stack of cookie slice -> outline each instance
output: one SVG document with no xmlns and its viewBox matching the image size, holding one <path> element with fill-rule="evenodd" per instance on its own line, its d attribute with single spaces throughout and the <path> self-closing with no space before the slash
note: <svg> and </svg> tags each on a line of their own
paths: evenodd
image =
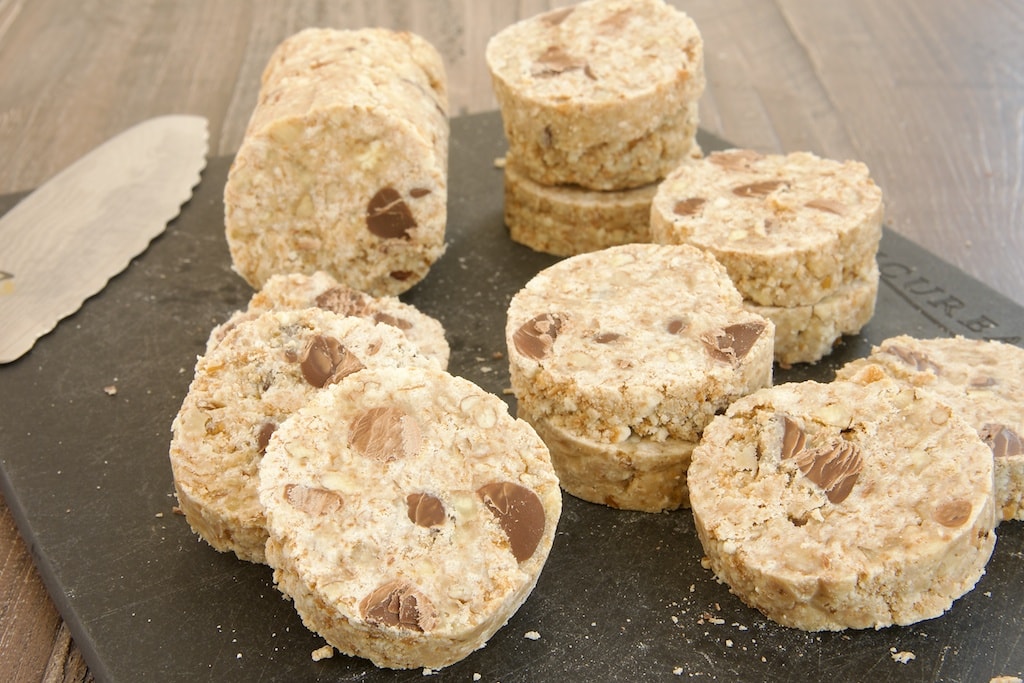
<svg viewBox="0 0 1024 683">
<path fill-rule="evenodd" d="M 547 445 L 562 488 L 576 497 L 617 508 L 654 512 L 688 506 L 686 467 L 705 426 L 735 399 L 772 383 L 774 324 L 743 307 L 742 300 L 725 271 L 710 254 L 690 246 L 641 243 L 616 246 L 570 257 L 538 273 L 510 302 L 506 329 L 511 381 L 519 416 L 531 424 Z"/>
<path fill-rule="evenodd" d="M 703 43 L 697 26 L 687 15 L 658 0 L 590 0 L 574 6 L 545 13 L 511 25 L 491 38 L 485 53 L 509 146 L 505 169 L 505 217 L 512 239 L 539 251 L 566 256 L 630 242 L 648 241 L 649 207 L 659 181 L 687 159 L 701 154 L 695 140 L 698 122 L 697 101 L 704 91 Z"/>
<path fill-rule="evenodd" d="M 691 244 L 711 253 L 726 267 L 748 308 L 772 319 L 776 326 L 775 359 L 784 364 L 815 362 L 828 354 L 841 335 L 858 333 L 874 313 L 879 277 L 876 258 L 883 216 L 882 192 L 872 180 L 865 165 L 854 161 L 838 162 L 801 151 L 785 155 L 763 155 L 750 150 L 728 150 L 679 166 L 659 187 L 651 208 L 651 231 L 654 242 Z"/>
</svg>

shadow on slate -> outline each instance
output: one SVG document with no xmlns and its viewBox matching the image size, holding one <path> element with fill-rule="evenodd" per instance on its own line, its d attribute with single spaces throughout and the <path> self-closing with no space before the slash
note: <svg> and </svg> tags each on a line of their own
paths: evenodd
<svg viewBox="0 0 1024 683">
<path fill-rule="evenodd" d="M 210 329 L 248 301 L 251 290 L 232 270 L 223 234 L 222 188 L 231 159 L 212 159 L 192 200 L 145 253 L 20 360 L 0 368 L 0 483 L 49 590 L 98 681 L 258 680 L 263 681 L 423 681 L 423 671 L 382 672 L 363 660 L 340 656 L 314 663 L 309 654 L 322 645 L 274 589 L 270 570 L 212 551 L 192 534 L 175 508 L 167 451 L 171 425 Z M 534 594 L 488 645 L 430 680 L 483 681 L 595 680 L 681 680 L 805 681 L 822 680 L 977 681 L 1024 672 L 1023 525 L 1004 523 L 986 577 L 945 616 L 905 628 L 813 634 L 782 628 L 745 606 L 699 564 L 702 556 L 689 511 L 649 514 L 618 511 L 567 497 L 555 545 Z M 502 220 L 502 173 L 493 162 L 505 152 L 499 117 L 493 111 L 452 121 L 448 252 L 404 299 L 443 322 L 452 348 L 451 369 L 511 403 L 503 332 L 506 307 L 512 295 L 539 270 L 557 260 L 510 242 Z M 1024 309 L 887 229 L 879 253 L 882 281 L 876 316 L 860 335 L 843 339 L 833 356 L 819 364 L 776 370 L 776 382 L 832 378 L 835 368 L 892 334 L 988 336 L 1021 343 Z M 727 146 L 722 140 L 703 136 L 705 151 Z M 0 211 L 7 211 L 19 197 L 0 197 Z M 895 661 L 897 653 L 914 653 L 906 664 Z"/>
</svg>

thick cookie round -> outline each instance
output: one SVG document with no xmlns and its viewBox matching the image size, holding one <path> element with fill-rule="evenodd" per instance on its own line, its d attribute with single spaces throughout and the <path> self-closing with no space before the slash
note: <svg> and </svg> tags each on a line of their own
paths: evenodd
<svg viewBox="0 0 1024 683">
<path fill-rule="evenodd" d="M 847 378 L 860 375 L 866 368 L 873 366 L 900 380 L 933 392 L 950 405 L 977 431 L 993 451 L 996 506 L 1003 520 L 1024 519 L 1024 349 L 1003 342 L 968 339 L 963 337 L 919 339 L 904 335 L 885 340 L 873 350 L 868 358 L 851 362 L 837 371 L 837 377 Z"/>
<path fill-rule="evenodd" d="M 339 650 L 390 668 L 445 667 L 484 645 L 529 596 L 549 553 L 561 510 L 561 493 L 545 446 L 528 424 L 511 418 L 503 401 L 465 380 L 437 370 L 381 368 L 353 374 L 318 395 L 277 430 L 260 465 L 260 498 L 266 510 L 270 538 L 266 552 L 279 588 L 292 599 L 305 624 Z"/>
<path fill-rule="evenodd" d="M 423 278 L 443 252 L 447 204 L 447 148 L 449 132 L 446 77 L 440 56 L 430 44 L 414 34 L 372 29 L 353 31 L 306 29 L 280 43 L 264 71 L 259 98 L 228 176 L 224 194 L 226 235 L 235 270 L 257 289 L 273 274 L 324 270 L 351 287 L 374 295 L 401 294 Z"/>
<path fill-rule="evenodd" d="M 774 324 L 743 308 L 741 298 L 722 267 L 707 253 L 686 245 L 629 244 L 570 257 L 538 273 L 511 300 L 507 313 L 506 334 L 512 391 L 535 415 L 546 418 L 552 425 L 591 440 L 606 443 L 624 442 L 631 434 L 660 441 L 670 438 L 695 442 L 708 421 L 734 399 L 771 383 Z"/>
<path fill-rule="evenodd" d="M 209 353 L 198 360 L 193 379 L 173 424 L 169 453 L 179 505 L 192 529 L 218 551 L 232 551 L 241 559 L 263 563 L 266 534 L 263 511 L 257 496 L 257 467 L 273 431 L 314 394 L 350 373 L 381 365 L 438 367 L 435 360 L 423 355 L 393 327 L 354 317 L 345 317 L 319 309 L 268 312 L 250 320 L 239 322 Z"/>
<path fill-rule="evenodd" d="M 543 185 L 572 184 L 596 190 L 619 190 L 651 184 L 666 176 L 689 153 L 694 139 L 688 112 L 704 92 L 703 45 L 699 30 L 691 18 L 660 0 L 592 0 L 529 18 L 505 28 L 490 39 L 485 53 L 511 154 L 530 178 Z"/>
<path fill-rule="evenodd" d="M 373 297 L 342 284 L 325 272 L 318 271 L 310 275 L 298 274 L 274 275 L 252 296 L 246 309 L 234 314 L 224 323 L 213 330 L 208 343 L 208 348 L 217 343 L 239 321 L 255 317 L 266 311 L 317 307 L 343 315 L 357 316 L 395 327 L 424 354 L 436 358 L 443 368 L 447 368 L 450 352 L 442 323 L 393 296 Z"/>
<path fill-rule="evenodd" d="M 780 155 L 762 155 L 747 149 L 712 153 L 703 159 L 681 165 L 662 182 L 651 206 L 651 240 L 661 243 L 694 245 L 711 253 L 723 264 L 744 298 L 758 305 L 786 307 L 814 305 L 852 281 L 867 277 L 875 263 L 883 215 L 882 195 L 863 163 L 848 161 L 842 163 L 802 152 Z"/>
<path fill-rule="evenodd" d="M 697 531 L 712 569 L 742 600 L 781 624 L 811 631 L 905 625 L 940 615 L 979 580 L 996 542 L 991 453 L 972 428 L 949 407 L 927 393 L 885 378 L 864 384 L 844 380 L 826 384 L 807 382 L 778 385 L 739 400 L 705 429 L 701 443 L 694 450 L 688 476 L 690 500 Z"/>
</svg>

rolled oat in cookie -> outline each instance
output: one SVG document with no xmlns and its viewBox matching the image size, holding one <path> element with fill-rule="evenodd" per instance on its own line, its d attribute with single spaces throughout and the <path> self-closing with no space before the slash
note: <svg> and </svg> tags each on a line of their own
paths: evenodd
<svg viewBox="0 0 1024 683">
<path fill-rule="evenodd" d="M 192 529 L 219 552 L 233 551 L 241 559 L 263 563 L 267 535 L 257 491 L 257 467 L 274 433 L 281 423 L 315 394 L 346 376 L 376 366 L 414 366 L 439 367 L 436 360 L 424 355 L 393 326 L 375 324 L 366 318 L 340 316 L 324 309 L 307 309 L 266 312 L 239 322 L 196 364 L 193 380 L 172 425 L 172 437 L 169 452 L 178 503 Z"/>
<path fill-rule="evenodd" d="M 504 401 L 471 383 L 438 370 L 381 368 L 353 374 L 319 394 L 280 427 L 260 465 L 260 498 L 266 510 L 270 538 L 266 553 L 279 589 L 292 600 L 304 623 L 342 653 L 367 658 L 381 668 L 440 668 L 458 661 L 483 646 L 530 595 L 549 554 L 561 511 L 561 494 L 545 445 L 525 422 L 511 418 Z"/>
<path fill-rule="evenodd" d="M 873 628 L 909 624 L 941 615 L 981 577 L 996 541 L 991 452 L 972 428 L 949 406 L 928 393 L 877 374 L 877 378 L 828 383 L 806 382 L 777 385 L 738 400 L 708 426 L 693 453 L 688 475 L 689 495 L 697 532 L 713 571 L 742 600 L 783 625 L 810 631 Z"/>
<path fill-rule="evenodd" d="M 570 257 L 538 273 L 512 299 L 507 312 L 506 332 L 512 393 L 553 426 L 598 443 L 621 443 L 633 435 L 656 440 L 696 441 L 707 422 L 736 398 L 771 383 L 774 325 L 768 320 L 743 308 L 742 300 L 722 267 L 708 254 L 688 245 L 629 244 Z"/>
<path fill-rule="evenodd" d="M 955 409 L 980 435 L 990 448 L 994 463 L 996 506 L 1002 520 L 1024 519 L 1024 348 L 993 340 L 979 340 L 960 337 L 923 339 L 902 335 L 887 339 L 872 349 L 870 356 L 849 363 L 837 371 L 837 377 L 846 378 L 860 376 L 872 368 L 879 369 L 899 380 L 932 392 Z"/>
<path fill-rule="evenodd" d="M 442 324 L 436 319 L 421 312 L 414 306 L 391 296 L 374 297 L 344 285 L 322 270 L 309 275 L 300 274 L 274 275 L 251 298 L 246 309 L 238 312 L 211 332 L 208 347 L 217 343 L 239 321 L 254 317 L 265 311 L 316 307 L 340 314 L 366 318 L 396 328 L 424 354 L 437 359 L 443 368 L 447 367 L 450 351 Z"/>
<path fill-rule="evenodd" d="M 324 270 L 349 287 L 375 295 L 393 295 L 406 291 L 423 278 L 444 251 L 447 193 L 447 163 L 449 130 L 446 76 L 440 55 L 429 43 L 414 34 L 380 29 L 357 30 L 307 29 L 288 38 L 277 47 L 263 73 L 259 98 L 228 176 L 224 194 L 226 235 L 235 270 L 257 289 L 273 274 Z"/>
<path fill-rule="evenodd" d="M 711 153 L 702 160 L 680 165 L 661 184 L 651 206 L 651 240 L 661 243 L 694 245 L 711 253 L 723 264 L 744 298 L 757 305 L 783 307 L 812 306 L 838 291 L 843 285 L 868 276 L 875 263 L 884 211 L 882 194 L 865 165 L 855 161 L 838 162 L 801 151 L 785 155 L 763 155 L 753 151 L 735 149 Z"/>
<path fill-rule="evenodd" d="M 689 111 L 704 91 L 703 46 L 700 32 L 691 18 L 660 0 L 591 0 L 531 17 L 503 29 L 489 40 L 485 55 L 501 113 L 510 152 L 527 176 L 542 185 L 571 184 L 598 190 L 618 190 L 650 184 L 663 178 L 689 153 L 695 136 Z"/>
</svg>

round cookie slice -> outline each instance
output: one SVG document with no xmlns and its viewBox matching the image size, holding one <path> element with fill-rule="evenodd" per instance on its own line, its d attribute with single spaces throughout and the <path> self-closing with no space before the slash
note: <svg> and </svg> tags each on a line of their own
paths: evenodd
<svg viewBox="0 0 1024 683">
<path fill-rule="evenodd" d="M 511 418 L 503 401 L 467 381 L 438 370 L 379 368 L 353 374 L 315 397 L 276 431 L 260 465 L 260 498 L 266 511 L 270 539 L 266 550 L 279 589 L 293 601 L 305 624 L 343 653 L 367 658 L 379 667 L 436 669 L 452 664 L 484 645 L 528 597 L 548 556 L 561 511 L 561 493 L 544 444 L 526 423 Z"/>
<path fill-rule="evenodd" d="M 690 500 L 696 528 L 711 568 L 742 600 L 783 625 L 810 631 L 906 625 L 941 615 L 981 577 L 996 542 L 991 453 L 973 429 L 948 406 L 930 394 L 878 375 L 878 382 L 806 382 L 778 385 L 738 400 L 705 429 L 701 443 L 694 450 L 688 476 Z"/>
<path fill-rule="evenodd" d="M 179 506 L 193 530 L 218 551 L 232 551 L 241 559 L 262 563 L 267 534 L 257 492 L 257 467 L 273 431 L 314 394 L 351 373 L 379 365 L 437 367 L 437 361 L 424 355 L 395 328 L 358 317 L 344 317 L 318 308 L 289 311 L 271 311 L 236 324 L 209 353 L 198 360 L 193 380 L 173 423 L 169 454 Z"/>
<path fill-rule="evenodd" d="M 969 339 L 962 337 L 923 339 L 902 335 L 885 340 L 872 350 L 868 358 L 852 361 L 837 371 L 837 378 L 856 377 L 870 367 L 875 367 L 900 380 L 936 393 L 945 402 L 952 406 L 980 435 L 991 448 L 994 464 L 996 506 L 1003 520 L 1024 519 L 1024 348 L 997 341 Z"/>
<path fill-rule="evenodd" d="M 263 73 L 259 96 L 224 188 L 225 231 L 234 269 L 257 289 L 273 274 L 325 270 L 352 288 L 375 295 L 396 295 L 419 283 L 443 252 L 447 211 L 447 165 L 449 130 L 446 76 L 441 56 L 426 40 L 412 33 L 370 28 L 358 30 L 307 29 L 290 36 L 276 48 Z"/>
<path fill-rule="evenodd" d="M 742 300 L 723 269 L 711 255 L 687 245 L 628 244 L 567 258 L 538 273 L 513 297 L 508 308 L 506 332 L 512 390 L 518 400 L 527 405 L 531 413 L 582 438 L 604 443 L 621 443 L 633 435 L 656 440 L 697 441 L 706 422 L 736 398 L 771 383 L 774 325 L 768 320 L 743 308 Z"/>
<path fill-rule="evenodd" d="M 694 134 L 690 110 L 704 91 L 703 45 L 699 29 L 690 17 L 660 0 L 592 0 L 525 19 L 502 30 L 488 41 L 485 53 L 511 154 L 530 178 L 543 185 L 572 184 L 596 190 L 619 190 L 651 184 L 663 178 L 690 152 Z"/>
<path fill-rule="evenodd" d="M 785 307 L 813 305 L 839 290 L 844 284 L 867 277 L 875 263 L 883 215 L 882 192 L 872 180 L 865 165 L 855 161 L 837 162 L 800 151 L 786 155 L 764 155 L 748 150 L 726 150 L 679 166 L 662 182 L 651 206 L 651 240 L 661 243 L 694 245 L 716 255 L 745 299 L 759 305 Z"/>
<path fill-rule="evenodd" d="M 255 317 L 264 311 L 318 307 L 338 314 L 368 318 L 379 324 L 391 325 L 399 330 L 424 354 L 435 358 L 446 369 L 450 353 L 443 326 L 438 320 L 419 311 L 416 307 L 392 296 L 373 297 L 344 285 L 322 270 L 309 275 L 297 273 L 273 275 L 251 298 L 245 311 L 238 311 L 211 333 L 208 345 L 215 344 L 239 321 Z"/>
<path fill-rule="evenodd" d="M 549 449 L 553 466 L 563 490 L 580 499 L 618 509 L 652 512 L 669 511 L 689 506 L 686 475 L 692 452 L 697 443 L 668 439 L 661 442 L 632 435 L 624 441 L 612 444 L 594 441 L 552 425 L 546 418 L 531 414 L 528 404 L 521 401 L 517 403 L 517 416 L 531 424 Z"/>
</svg>

